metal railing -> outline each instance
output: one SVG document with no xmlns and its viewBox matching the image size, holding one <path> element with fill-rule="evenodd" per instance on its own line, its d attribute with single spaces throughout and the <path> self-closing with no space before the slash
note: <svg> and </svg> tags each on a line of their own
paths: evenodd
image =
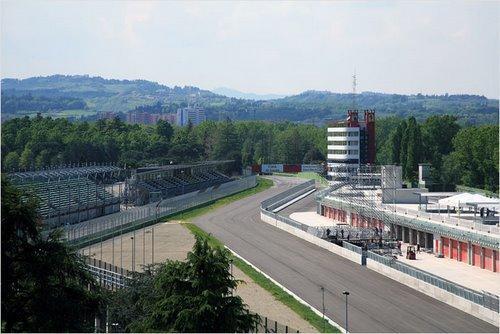
<svg viewBox="0 0 500 334">
<path fill-rule="evenodd" d="M 454 228 L 448 224 L 442 224 L 433 220 L 428 216 L 405 214 L 408 210 L 401 209 L 394 211 L 393 206 L 386 205 L 382 206 L 371 205 L 365 201 L 359 200 L 356 202 L 351 198 L 345 199 L 334 194 L 331 194 L 320 201 L 327 205 L 335 205 L 341 208 L 347 208 L 352 212 L 362 214 L 374 214 L 386 224 L 396 224 L 430 233 L 453 237 L 458 240 L 466 241 L 470 241 L 488 248 L 497 249 L 500 245 L 498 235 L 478 233 L 473 230 L 461 229 Z"/>
<path fill-rule="evenodd" d="M 126 287 L 127 280 L 131 278 L 131 273 L 127 270 L 110 264 L 103 261 L 92 258 L 85 257 L 85 262 L 90 273 L 93 275 L 100 285 L 114 290 Z"/>
<path fill-rule="evenodd" d="M 367 258 L 383 264 L 408 275 L 463 298 L 489 309 L 498 312 L 499 310 L 499 301 L 498 296 L 483 292 L 484 293 L 478 292 L 442 278 L 425 271 L 416 268 L 405 264 L 393 258 L 380 255 L 370 251 L 367 251 Z"/>
<path fill-rule="evenodd" d="M 65 226 L 63 230 L 66 240 L 72 243 L 90 242 L 98 238 L 102 238 L 110 234 L 120 234 L 125 233 L 160 218 L 178 213 L 213 201 L 253 187 L 257 185 L 256 176 L 249 176 L 234 181 L 222 184 L 212 189 L 202 190 L 171 198 L 154 203 L 101 217 L 73 225 Z"/>
<path fill-rule="evenodd" d="M 281 324 L 276 321 L 269 318 L 256 313 L 251 312 L 259 317 L 260 321 L 255 325 L 254 331 L 257 333 L 299 333 L 299 330 L 294 329 L 286 325 Z"/>
<path fill-rule="evenodd" d="M 471 221 L 466 219 L 460 219 L 456 217 L 449 217 L 445 215 L 436 214 L 422 211 L 403 208 L 394 208 L 394 206 L 385 204 L 380 206 L 381 209 L 387 210 L 398 213 L 402 214 L 430 220 L 450 225 L 458 226 L 492 234 L 500 234 L 500 230 L 499 227 L 490 225 L 485 225 L 480 222 Z"/>
<path fill-rule="evenodd" d="M 359 254 L 363 254 L 362 248 L 360 247 L 345 241 L 342 241 L 342 247 L 354 252 L 358 253 Z"/>
</svg>

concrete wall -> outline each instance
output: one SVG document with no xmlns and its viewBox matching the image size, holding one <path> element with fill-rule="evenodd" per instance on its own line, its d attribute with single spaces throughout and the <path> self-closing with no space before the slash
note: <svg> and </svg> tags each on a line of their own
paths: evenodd
<svg viewBox="0 0 500 334">
<path fill-rule="evenodd" d="M 490 310 L 468 300 L 451 293 L 399 271 L 367 257 L 366 262 L 366 266 L 370 269 L 408 286 L 445 303 L 459 309 L 476 317 L 497 326 L 499 322 L 499 314 L 492 310 Z"/>
<path fill-rule="evenodd" d="M 302 230 L 279 221 L 261 212 L 261 220 L 269 224 L 277 227 L 288 232 L 289 233 L 330 251 L 333 253 L 343 257 L 361 265 L 362 263 L 362 255 L 352 251 L 327 241 L 319 238 L 306 232 Z"/>
<path fill-rule="evenodd" d="M 419 195 L 415 194 L 416 192 L 420 193 L 429 191 L 427 189 L 411 188 L 401 188 L 399 189 L 382 189 L 382 202 L 385 203 L 391 204 L 395 202 L 397 204 L 419 204 Z M 422 204 L 425 204 L 427 199 L 422 197 Z M 393 199 L 395 195 L 395 200 Z"/>
</svg>

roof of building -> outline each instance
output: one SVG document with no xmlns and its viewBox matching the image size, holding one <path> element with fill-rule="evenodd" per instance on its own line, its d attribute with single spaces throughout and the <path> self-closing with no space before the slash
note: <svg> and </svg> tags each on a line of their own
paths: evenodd
<svg viewBox="0 0 500 334">
<path fill-rule="evenodd" d="M 500 208 L 500 203 L 499 199 L 490 198 L 479 194 L 464 193 L 460 193 L 446 198 L 441 199 L 438 201 L 439 205 L 455 207 L 461 207 L 467 205 L 483 207 L 493 206 L 496 205 L 496 208 Z"/>
</svg>

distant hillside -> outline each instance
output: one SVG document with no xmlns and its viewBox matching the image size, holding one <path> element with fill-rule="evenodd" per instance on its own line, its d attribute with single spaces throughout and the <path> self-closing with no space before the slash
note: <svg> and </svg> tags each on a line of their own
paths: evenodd
<svg viewBox="0 0 500 334">
<path fill-rule="evenodd" d="M 106 111 L 125 112 L 144 106 L 160 105 L 163 112 L 175 112 L 177 108 L 191 104 L 196 104 L 205 108 L 209 119 L 217 119 L 221 117 L 244 120 L 252 119 L 300 122 L 323 124 L 325 120 L 343 118 L 346 110 L 352 106 L 352 94 L 342 94 L 325 91 L 307 91 L 297 95 L 269 100 L 259 100 L 228 97 L 195 87 L 171 87 L 144 80 L 122 80 L 106 79 L 84 75 L 55 75 L 46 77 L 35 77 L 21 80 L 15 79 L 2 79 L 2 110 L 2 119 L 35 114 L 39 112 L 57 117 L 72 115 L 76 117 L 90 115 Z M 405 95 L 364 92 L 356 96 L 356 104 L 359 109 L 376 109 L 378 116 L 396 115 L 405 117 L 411 115 L 421 119 L 436 114 L 451 114 L 459 117 L 462 123 L 497 123 L 499 107 L 498 101 L 475 95 Z"/>
<path fill-rule="evenodd" d="M 228 97 L 238 98 L 238 99 L 261 100 L 272 100 L 286 97 L 286 95 L 272 94 L 264 94 L 246 93 L 236 90 L 224 87 L 220 87 L 212 90 L 214 93 Z"/>
</svg>

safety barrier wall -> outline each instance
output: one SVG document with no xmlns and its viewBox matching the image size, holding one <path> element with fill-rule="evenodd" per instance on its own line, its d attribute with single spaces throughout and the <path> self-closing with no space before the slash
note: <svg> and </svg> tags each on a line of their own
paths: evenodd
<svg viewBox="0 0 500 334">
<path fill-rule="evenodd" d="M 371 269 L 420 291 L 426 294 L 493 324 L 498 326 L 499 316 L 499 300 L 497 296 L 484 292 L 483 293 L 472 290 L 427 272 L 405 264 L 398 261 L 392 258 L 387 257 L 368 251 L 367 254 L 366 264 L 367 268 Z"/>
<path fill-rule="evenodd" d="M 314 179 L 293 187 L 285 191 L 266 200 L 261 203 L 261 220 L 272 225 L 325 249 L 359 264 L 363 264 L 361 249 L 353 245 L 350 249 L 345 248 L 316 236 L 318 230 L 290 218 L 278 214 L 271 211 L 275 208 L 280 206 L 298 197 L 315 188 L 315 184 Z"/>
<path fill-rule="evenodd" d="M 310 180 L 300 184 L 289 189 L 266 200 L 261 203 L 261 207 L 263 207 L 270 211 L 282 205 L 303 194 L 315 188 L 315 180 Z"/>
<path fill-rule="evenodd" d="M 72 244 L 77 245 L 82 247 L 95 242 L 115 235 L 119 235 L 150 224 L 163 217 L 173 215 L 236 193 L 257 186 L 256 176 L 252 175 L 211 188 L 190 193 L 180 196 L 164 200 L 154 203 L 98 218 L 77 224 L 64 227 L 64 233 L 66 240 Z"/>
</svg>

